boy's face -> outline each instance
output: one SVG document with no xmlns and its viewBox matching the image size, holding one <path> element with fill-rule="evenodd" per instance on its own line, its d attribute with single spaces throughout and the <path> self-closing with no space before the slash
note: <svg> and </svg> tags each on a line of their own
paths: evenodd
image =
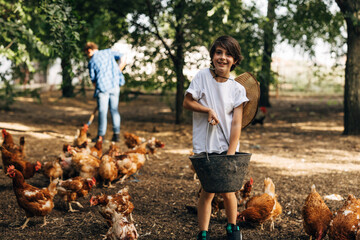
<svg viewBox="0 0 360 240">
<path fill-rule="evenodd" d="M 92 49 L 87 49 L 85 52 L 88 58 L 91 58 L 93 56 L 94 52 L 94 50 Z"/>
<path fill-rule="evenodd" d="M 230 73 L 230 70 L 233 64 L 235 64 L 234 58 L 231 55 L 227 50 L 219 46 L 218 45 L 215 49 L 215 50 L 212 61 L 214 65 L 215 69 L 217 73 L 223 76 L 228 76 L 226 75 Z"/>
</svg>

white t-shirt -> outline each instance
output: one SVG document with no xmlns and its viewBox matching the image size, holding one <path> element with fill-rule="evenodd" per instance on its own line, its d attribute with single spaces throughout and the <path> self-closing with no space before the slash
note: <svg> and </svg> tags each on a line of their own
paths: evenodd
<svg viewBox="0 0 360 240">
<path fill-rule="evenodd" d="M 220 124 L 224 132 L 224 135 L 218 125 L 213 126 L 208 123 L 208 113 L 193 112 L 193 151 L 195 154 L 203 152 L 214 153 L 220 153 L 228 150 L 228 144 L 230 137 L 231 126 L 233 115 L 233 109 L 250 100 L 246 96 L 246 90 L 240 83 L 236 82 L 233 78 L 229 78 L 226 82 L 217 82 L 212 76 L 209 68 L 207 68 L 199 71 L 193 79 L 185 93 L 185 94 L 190 93 L 194 99 L 204 106 L 213 109 L 216 113 L 220 122 Z M 205 146 L 205 140 L 207 137 L 207 146 Z M 208 136 L 206 137 L 207 128 L 208 130 Z"/>
</svg>

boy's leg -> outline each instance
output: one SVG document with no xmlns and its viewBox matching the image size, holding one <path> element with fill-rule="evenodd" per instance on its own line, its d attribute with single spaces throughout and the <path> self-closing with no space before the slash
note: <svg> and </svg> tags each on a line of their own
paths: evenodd
<svg viewBox="0 0 360 240">
<path fill-rule="evenodd" d="M 228 222 L 226 228 L 227 236 L 227 240 L 241 240 L 242 238 L 241 233 L 239 228 L 236 224 L 237 212 L 237 201 L 236 196 L 234 192 L 230 192 L 232 193 L 223 193 L 222 195 L 224 199 L 225 211 L 226 211 L 227 219 Z"/>
<path fill-rule="evenodd" d="M 116 141 L 116 142 L 120 140 L 119 138 L 120 130 L 120 126 L 121 118 L 118 109 L 119 98 L 120 90 L 119 88 L 115 88 L 111 90 L 110 95 L 109 103 L 111 116 L 112 117 L 113 131 L 114 135 L 112 141 Z"/>
<path fill-rule="evenodd" d="M 237 201 L 236 196 L 234 192 L 229 192 L 231 193 L 223 193 L 221 194 L 224 200 L 225 210 L 227 218 L 228 223 L 235 224 L 236 226 L 237 210 Z"/>
<path fill-rule="evenodd" d="M 200 231 L 208 231 L 209 221 L 210 223 L 211 211 L 211 206 L 212 198 L 213 200 L 215 194 L 206 192 L 202 189 L 198 203 L 198 220 Z"/>
<path fill-rule="evenodd" d="M 100 92 L 97 97 L 98 107 L 98 136 L 105 136 L 107 127 L 107 115 L 109 103 L 109 93 L 102 93 Z"/>
</svg>

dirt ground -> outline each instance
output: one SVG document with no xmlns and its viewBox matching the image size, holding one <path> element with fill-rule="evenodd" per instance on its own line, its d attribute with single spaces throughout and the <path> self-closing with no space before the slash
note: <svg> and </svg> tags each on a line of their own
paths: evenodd
<svg viewBox="0 0 360 240">
<path fill-rule="evenodd" d="M 107 189 L 97 185 L 88 196 L 79 201 L 85 207 L 76 213 L 69 213 L 65 204 L 56 195 L 54 209 L 48 216 L 48 224 L 41 228 L 42 218 L 36 217 L 29 221 L 29 227 L 23 230 L 16 229 L 24 222 L 24 211 L 18 206 L 12 187 L 12 182 L 1 170 L 0 175 L 0 239 L 101 239 L 108 228 L 96 207 L 90 207 L 89 200 L 91 195 L 103 193 L 114 193 L 127 185 L 135 207 L 133 212 L 137 230 L 141 239 L 193 239 L 198 231 L 197 226 L 196 214 L 188 210 L 187 206 L 195 206 L 197 199 L 196 193 L 199 187 L 199 182 L 194 180 L 188 157 L 192 149 L 192 124 L 175 125 L 173 116 L 166 100 L 156 96 L 139 96 L 136 100 L 129 102 L 120 102 L 120 111 L 122 119 L 121 131 L 134 133 L 145 138 L 155 137 L 165 142 L 165 148 L 158 150 L 156 155 L 152 155 L 141 170 L 137 183 L 131 178 L 122 185 L 118 182 L 115 189 Z M 268 223 L 263 230 L 259 226 L 241 226 L 244 239 L 309 239 L 302 228 L 301 208 L 312 184 L 316 185 L 317 190 L 322 196 L 336 194 L 346 198 L 349 193 L 359 197 L 360 187 L 358 175 L 360 168 L 360 137 L 343 136 L 343 109 L 341 97 L 282 96 L 271 100 L 273 106 L 269 111 L 264 125 L 250 126 L 243 131 L 241 138 L 241 151 L 253 153 L 244 182 L 252 176 L 254 180 L 253 194 L 262 193 L 264 178 L 269 177 L 274 181 L 279 201 L 283 208 L 283 213 L 275 223 L 275 229 L 270 232 Z M 18 99 L 10 112 L 0 112 L 0 129 L 5 128 L 13 135 L 17 143 L 20 136 L 25 136 L 27 147 L 27 158 L 30 162 L 51 160 L 61 153 L 63 143 L 71 143 L 78 127 L 87 121 L 95 105 L 90 92 L 88 98 L 62 99 L 59 92 L 43 93 L 41 104 L 27 98 Z M 222 219 L 211 218 L 211 239 L 224 239 L 225 233 L 224 228 L 226 220 L 224 214 Z M 46 187 L 49 182 L 43 175 L 38 174 L 27 182 L 38 187 Z M 331 210 L 336 211 L 344 201 L 325 200 Z M 91 137 L 96 136 L 96 120 L 89 130 Z M 106 138 L 110 139 L 112 134 L 110 125 Z M 126 150 L 123 140 L 117 145 Z M 109 145 L 108 140 L 103 147 L 107 149 Z"/>
</svg>

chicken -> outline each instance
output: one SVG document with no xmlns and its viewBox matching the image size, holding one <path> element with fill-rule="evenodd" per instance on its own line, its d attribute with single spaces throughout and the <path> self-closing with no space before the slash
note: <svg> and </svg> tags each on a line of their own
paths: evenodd
<svg viewBox="0 0 360 240">
<path fill-rule="evenodd" d="M 77 200 L 78 198 L 87 196 L 90 191 L 92 188 L 96 183 L 96 182 L 95 178 L 88 178 L 86 179 L 82 177 L 78 176 L 64 181 L 59 181 L 57 188 L 58 192 L 58 194 L 63 200 L 69 204 L 69 211 L 72 212 L 78 211 L 72 208 L 71 203 L 76 203 L 79 207 L 83 208 L 83 207 Z"/>
<path fill-rule="evenodd" d="M 245 210 L 240 213 L 238 217 L 239 222 L 243 222 L 260 224 L 263 230 L 263 224 L 268 221 L 271 221 L 270 230 L 274 230 L 274 221 L 282 212 L 282 208 L 277 200 L 277 196 L 275 194 L 275 186 L 270 178 L 265 178 L 264 183 L 264 193 L 261 195 L 251 197 L 247 202 L 245 206 Z"/>
<path fill-rule="evenodd" d="M 79 130 L 77 131 L 79 132 L 77 136 L 75 138 L 73 144 L 73 146 L 81 148 L 82 147 L 84 147 L 85 142 L 87 145 L 87 137 L 88 125 L 86 124 L 84 124 L 82 128 Z"/>
<path fill-rule="evenodd" d="M 256 125 L 258 123 L 261 125 L 263 125 L 263 123 L 266 117 L 267 111 L 266 107 L 263 106 L 259 108 L 255 117 L 251 123 L 252 125 Z"/>
<path fill-rule="evenodd" d="M 60 164 L 61 159 L 59 156 L 56 160 L 45 162 L 43 168 L 43 175 L 51 180 L 50 181 L 51 183 L 54 179 L 59 178 L 63 179 L 63 170 Z"/>
<path fill-rule="evenodd" d="M 125 140 L 125 144 L 127 147 L 132 149 L 144 142 L 145 142 L 145 139 L 140 137 L 136 135 L 131 133 L 125 132 L 124 135 Z"/>
<path fill-rule="evenodd" d="M 103 155 L 108 155 L 114 158 L 115 157 L 121 154 L 122 152 L 120 148 L 113 142 L 112 142 L 109 148 Z"/>
<path fill-rule="evenodd" d="M 240 205 L 242 204 L 249 199 L 252 188 L 253 183 L 253 179 L 251 177 L 250 180 L 245 183 L 240 190 L 238 190 L 235 194 L 238 201 L 238 205 Z M 221 214 L 220 210 L 225 209 L 224 200 L 220 193 L 219 195 L 217 192 L 214 197 L 212 201 L 212 205 L 213 215 L 217 214 L 217 218 L 220 219 Z"/>
<path fill-rule="evenodd" d="M 353 195 L 349 195 L 345 203 L 339 210 L 334 213 L 334 216 L 330 223 L 330 226 L 328 232 L 328 236 L 330 240 L 347 239 L 345 240 L 351 239 L 355 239 L 359 231 L 360 233 L 360 200 L 356 199 Z"/>
<path fill-rule="evenodd" d="M 36 163 L 31 163 L 27 161 L 23 160 L 22 156 L 16 153 L 12 153 L 2 146 L 1 149 L 4 167 L 5 168 L 6 168 L 11 165 L 13 165 L 16 169 L 20 171 L 25 179 L 28 179 L 34 176 L 36 172 L 38 172 L 41 168 L 41 164 L 38 160 Z"/>
<path fill-rule="evenodd" d="M 118 178 L 118 169 L 115 162 L 113 158 L 108 155 L 104 155 L 101 159 L 101 162 L 99 168 L 99 174 L 103 181 L 103 186 L 106 187 L 113 188 L 116 186 L 111 185 L 111 182 Z M 106 185 L 106 182 L 108 182 L 108 185 Z"/>
<path fill-rule="evenodd" d="M 102 148 L 103 140 L 102 136 L 99 136 L 98 140 L 97 141 L 94 146 L 90 148 L 90 153 L 94 156 L 98 158 L 101 158 L 102 154 Z"/>
<path fill-rule="evenodd" d="M 126 217 L 129 216 L 131 222 L 133 219 L 132 214 L 134 207 L 133 203 L 129 200 L 131 200 L 131 197 L 128 191 L 128 188 L 123 188 L 115 194 L 111 195 L 102 194 L 96 196 L 92 196 L 90 200 L 90 205 L 93 206 L 99 205 L 100 206 L 99 211 L 100 213 L 104 218 L 109 226 L 111 226 L 113 222 L 112 223 L 112 218 L 111 216 L 114 211 Z"/>
<path fill-rule="evenodd" d="M 125 179 L 132 175 L 140 170 L 145 163 L 147 158 L 147 154 L 151 153 L 152 154 L 154 153 L 156 148 L 162 148 L 164 147 L 164 143 L 154 138 L 152 138 L 146 142 L 143 143 L 134 149 L 125 152 L 120 155 L 116 156 L 115 155 L 116 160 L 116 164 L 118 168 L 119 172 L 119 173 L 122 177 L 120 181 L 122 184 L 125 180 Z"/>
<path fill-rule="evenodd" d="M 125 180 L 126 179 L 134 174 L 139 171 L 139 170 L 144 164 L 146 160 L 146 158 L 145 154 L 137 153 L 131 153 L 122 155 L 116 157 L 116 165 L 118 169 L 119 173 L 122 177 L 121 176 L 120 183 L 122 184 Z"/>
<path fill-rule="evenodd" d="M 13 188 L 18 203 L 21 208 L 25 210 L 26 218 L 26 222 L 20 227 L 23 229 L 26 227 L 31 217 L 38 216 L 44 216 L 44 222 L 42 226 L 46 226 L 46 217 L 52 210 L 54 206 L 53 199 L 57 192 L 56 185 L 58 180 L 53 181 L 47 188 L 40 189 L 26 183 L 20 171 L 16 170 L 14 166 L 12 165 L 7 168 L 7 173 L 13 180 Z"/>
<path fill-rule="evenodd" d="M 25 139 L 24 137 L 20 137 L 20 145 L 17 145 L 14 143 L 12 135 L 4 129 L 2 131 L 3 140 L 2 147 L 4 147 L 4 148 L 12 153 L 17 153 L 21 155 L 23 158 L 25 155 Z M 4 170 L 6 170 L 5 168 Z"/>
<path fill-rule="evenodd" d="M 311 190 L 305 201 L 305 203 L 302 209 L 302 216 L 304 221 L 303 223 L 305 231 L 309 236 L 311 240 L 313 236 L 317 240 L 321 240 L 326 236 L 329 225 L 332 218 L 332 213 L 319 194 L 316 192 L 315 185 L 312 185 Z"/>
<path fill-rule="evenodd" d="M 129 222 L 126 217 L 125 217 L 121 214 L 114 212 L 112 215 L 112 221 L 113 223 L 106 234 L 106 239 L 117 240 L 133 240 L 138 239 L 139 236 L 133 222 Z"/>
<path fill-rule="evenodd" d="M 25 141 L 24 137 L 20 137 L 20 146 L 15 144 L 13 140 L 12 135 L 4 129 L 2 131 L 3 142 L 1 147 L 3 166 L 3 170 L 6 175 L 6 173 L 7 167 L 12 164 L 13 161 L 19 160 L 23 160 L 25 156 Z"/>
<path fill-rule="evenodd" d="M 92 155 L 87 151 L 83 151 L 79 152 L 76 151 L 70 147 L 69 148 L 71 149 L 70 152 L 72 159 L 71 161 L 72 165 L 79 174 L 81 177 L 88 178 L 98 177 L 99 172 L 98 172 L 101 160 L 96 157 Z"/>
</svg>

